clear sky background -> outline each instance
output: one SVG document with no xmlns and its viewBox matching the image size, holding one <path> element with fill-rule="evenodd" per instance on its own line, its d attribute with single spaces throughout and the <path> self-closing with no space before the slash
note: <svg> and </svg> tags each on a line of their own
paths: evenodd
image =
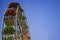
<svg viewBox="0 0 60 40">
<path fill-rule="evenodd" d="M 15 2 L 20 3 L 25 11 L 25 13 L 27 17 L 28 24 L 30 29 L 31 36 L 31 40 L 60 40 L 60 1 L 58 0 L 0 0 L 0 40 L 1 40 L 1 35 L 2 37 L 1 32 L 2 25 L 2 21 L 4 13 L 4 12 L 7 8 L 9 3 L 11 2 Z"/>
</svg>

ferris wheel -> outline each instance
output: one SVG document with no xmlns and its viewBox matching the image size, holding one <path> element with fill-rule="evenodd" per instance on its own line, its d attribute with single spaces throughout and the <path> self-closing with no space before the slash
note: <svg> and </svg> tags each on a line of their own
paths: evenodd
<svg viewBox="0 0 60 40">
<path fill-rule="evenodd" d="M 30 40 L 31 39 L 29 33 L 29 28 L 26 22 L 27 20 L 26 19 L 26 15 L 25 17 L 24 11 L 20 4 L 18 3 L 13 2 L 11 3 L 10 3 L 4 15 L 3 21 L 2 34 L 2 40 Z"/>
</svg>

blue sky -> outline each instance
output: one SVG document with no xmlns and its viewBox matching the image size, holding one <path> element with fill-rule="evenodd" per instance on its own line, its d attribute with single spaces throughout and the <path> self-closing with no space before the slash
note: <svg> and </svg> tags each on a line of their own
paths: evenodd
<svg viewBox="0 0 60 40">
<path fill-rule="evenodd" d="M 1 34 L 2 22 L 3 17 L 4 13 L 4 12 L 7 8 L 9 3 L 11 2 L 15 2 L 20 3 L 25 11 L 25 14 L 27 17 L 28 24 L 30 29 L 31 37 L 32 40 L 60 40 L 60 1 L 58 0 L 0 0 L 0 38 L 1 38 Z M 1 39 L 0 39 L 0 40 L 1 40 Z"/>
</svg>

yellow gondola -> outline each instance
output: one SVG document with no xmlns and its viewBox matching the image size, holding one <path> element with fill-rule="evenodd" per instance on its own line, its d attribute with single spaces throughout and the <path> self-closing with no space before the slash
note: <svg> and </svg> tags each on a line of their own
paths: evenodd
<svg viewBox="0 0 60 40">
<path fill-rule="evenodd" d="M 13 26 L 14 24 L 14 20 L 10 19 L 6 20 L 4 20 L 5 24 L 8 26 Z"/>
</svg>

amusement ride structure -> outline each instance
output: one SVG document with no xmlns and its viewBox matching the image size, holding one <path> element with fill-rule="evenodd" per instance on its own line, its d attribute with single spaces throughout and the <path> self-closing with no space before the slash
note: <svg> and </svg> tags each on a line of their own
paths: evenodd
<svg viewBox="0 0 60 40">
<path fill-rule="evenodd" d="M 29 30 L 29 26 L 28 28 L 26 17 L 24 13 L 24 11 L 20 4 L 18 3 L 13 2 L 11 3 L 10 3 L 6 11 L 5 12 L 3 20 L 2 35 L 2 40 L 31 40 Z"/>
</svg>

